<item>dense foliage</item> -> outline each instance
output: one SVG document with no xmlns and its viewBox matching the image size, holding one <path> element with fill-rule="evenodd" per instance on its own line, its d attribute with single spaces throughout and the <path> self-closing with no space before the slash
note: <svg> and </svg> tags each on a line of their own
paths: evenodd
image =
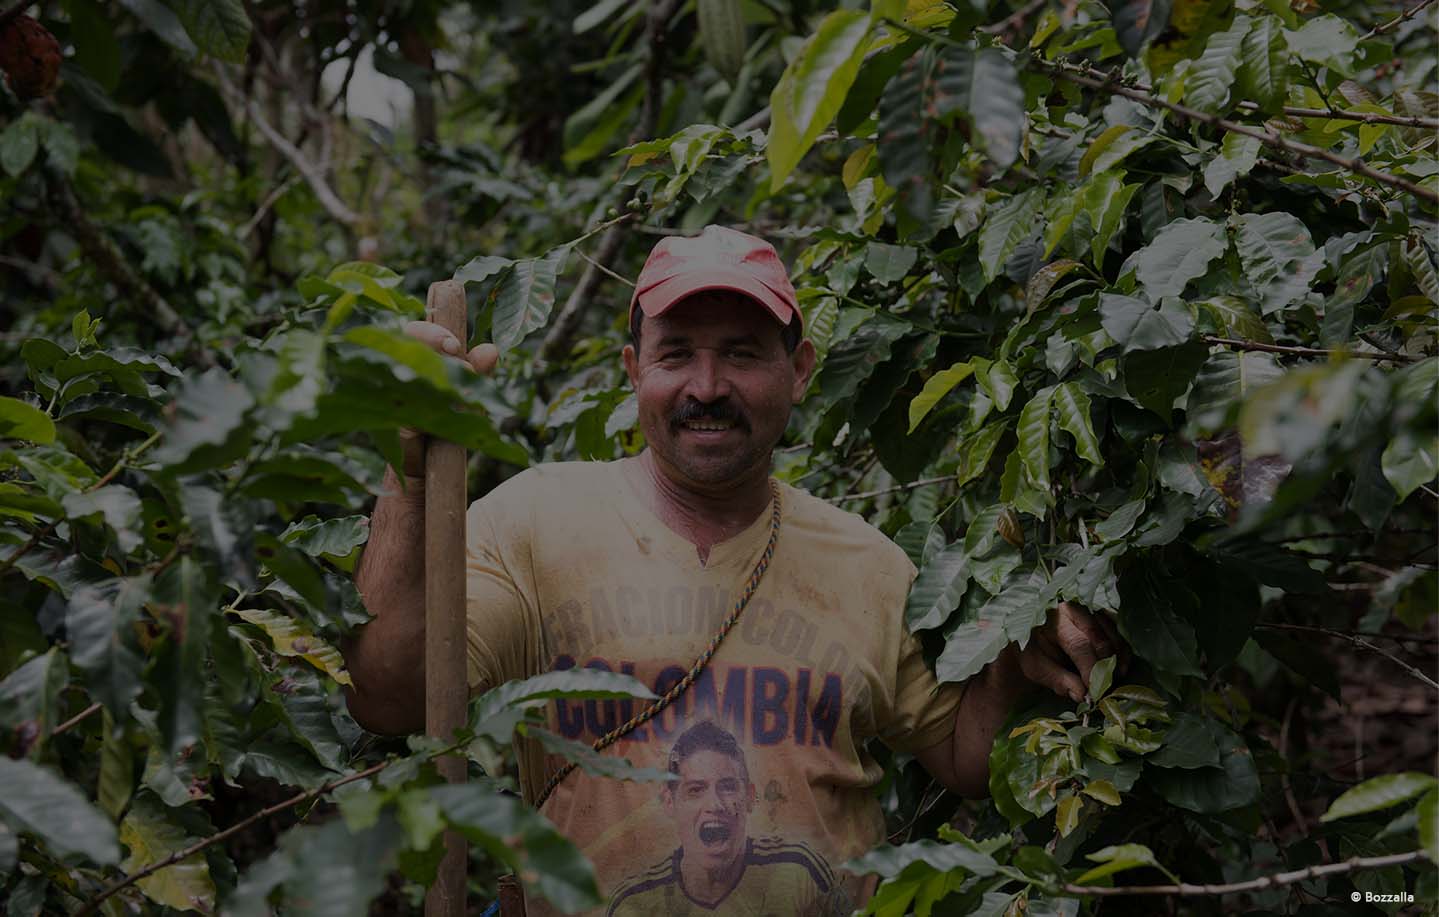
<svg viewBox="0 0 1439 917">
<path fill-rule="evenodd" d="M 622 676 L 554 674 L 486 694 L 455 741 L 377 739 L 345 714 L 340 639 L 368 616 L 349 577 L 368 534 L 364 514 L 408 424 L 470 448 L 472 495 L 533 462 L 628 455 L 643 447 L 618 361 L 627 284 L 658 234 L 725 222 L 773 237 L 791 265 L 821 367 L 777 457 L 776 474 L 864 515 L 902 545 L 921 570 L 904 614 L 945 681 L 968 678 L 1067 599 L 1114 616 L 1133 656 L 1099 665 L 1084 704 L 1036 700 L 994 744 L 989 801 L 960 804 L 906 759 L 889 760 L 883 793 L 893 841 L 849 866 L 884 877 L 871 913 L 1155 913 L 1157 899 L 1085 892 L 1161 883 L 1235 884 L 1327 863 L 1349 864 L 1174 904 L 1185 913 L 1396 913 L 1400 903 L 1349 904 L 1352 892 L 1407 893 L 1433 908 L 1439 853 L 1432 662 L 1439 577 L 1435 570 L 1439 136 L 1434 10 L 1328 0 L 952 0 L 819 9 L 805 0 L 742 3 L 742 47 L 718 3 L 519 3 L 65 0 L 32 10 L 64 51 L 58 89 L 37 99 L 12 75 L 0 97 L 0 352 L 0 891 L 9 914 L 176 909 L 353 913 L 415 905 L 449 827 L 471 839 L 477 894 L 504 868 L 566 909 L 595 904 L 594 878 L 578 853 L 511 794 L 505 761 L 517 728 L 620 779 L 658 779 L 543 733 L 536 715 L 549 697 L 646 693 Z M 473 334 L 505 352 L 495 379 L 471 377 L 401 334 L 431 281 L 452 276 L 468 284 Z M 1398 685 L 1416 741 L 1366 768 L 1332 754 L 1343 711 Z M 350 116 L 350 81 L 378 71 L 408 86 L 415 103 L 401 126 Z M 442 786 L 430 759 L 458 747 L 471 758 L 470 784 Z"/>
</svg>

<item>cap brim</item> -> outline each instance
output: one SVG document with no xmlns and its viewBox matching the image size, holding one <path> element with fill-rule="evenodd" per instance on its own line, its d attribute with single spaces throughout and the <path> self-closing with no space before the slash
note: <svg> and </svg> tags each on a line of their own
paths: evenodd
<svg viewBox="0 0 1439 917">
<path fill-rule="evenodd" d="M 747 296 L 763 306 L 783 325 L 787 325 L 799 313 L 773 291 L 756 279 L 722 270 L 687 272 L 664 280 L 638 294 L 635 301 L 647 318 L 658 316 L 690 295 L 709 290 L 727 290 Z"/>
</svg>

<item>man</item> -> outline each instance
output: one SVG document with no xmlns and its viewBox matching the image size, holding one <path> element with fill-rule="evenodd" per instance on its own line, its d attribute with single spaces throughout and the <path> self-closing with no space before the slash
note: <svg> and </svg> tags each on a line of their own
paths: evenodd
<svg viewBox="0 0 1439 917">
<path fill-rule="evenodd" d="M 1094 663 L 1118 646 L 1113 634 L 1082 610 L 1062 605 L 1022 652 L 1013 646 L 966 684 L 938 686 L 901 618 L 914 568 L 899 548 L 860 519 L 769 478 L 771 452 L 808 385 L 815 360 L 787 274 L 769 243 L 729 229 L 709 226 L 698 238 L 668 237 L 655 246 L 640 276 L 631 307 L 632 342 L 622 351 L 647 445 L 641 455 L 611 463 L 560 463 L 531 468 L 474 503 L 467 514 L 467 588 L 470 689 L 575 665 L 629 673 L 662 693 L 683 678 L 727 617 L 774 536 L 773 559 L 736 625 L 707 667 L 670 709 L 629 734 L 615 751 L 641 766 L 663 766 L 663 747 L 677 739 L 691 718 L 725 722 L 765 780 L 760 815 L 768 832 L 805 844 L 828 863 L 843 863 L 883 840 L 883 819 L 873 792 L 882 770 L 865 749 L 870 737 L 915 756 L 940 782 L 968 796 L 986 793 L 988 748 L 1012 705 L 1036 683 L 1079 701 Z M 375 617 L 348 648 L 352 714 L 372 731 L 407 732 L 423 726 L 422 478 L 411 477 L 406 491 L 381 498 L 356 579 Z M 665 817 L 662 804 L 640 784 L 619 783 L 576 772 L 560 783 L 542 811 L 594 861 L 605 893 L 638 862 L 652 862 L 669 849 L 652 826 Z M 636 714 L 633 701 L 552 705 L 550 726 L 567 737 L 590 742 Z M 532 800 L 560 762 L 527 741 L 519 747 L 521 787 Z M 410 332 L 441 352 L 459 355 L 460 344 L 439 327 L 417 322 Z M 874 884 L 845 874 L 837 878 L 852 901 L 864 903 Z M 480 347 L 466 358 L 480 372 L 494 367 L 493 347 Z M 730 895 L 720 912 L 743 913 L 746 902 Z M 419 475 L 418 449 L 405 473 Z"/>
<path fill-rule="evenodd" d="M 778 837 L 750 838 L 747 825 L 757 798 L 743 752 L 734 736 L 708 719 L 685 730 L 670 750 L 667 769 L 678 778 L 661 790 L 665 809 L 674 822 L 679 845 L 654 866 L 622 881 L 611 899 L 607 917 L 665 914 L 672 917 L 718 911 L 732 899 L 741 913 L 782 917 L 840 917 L 853 911 L 829 864 L 804 843 L 787 843 Z"/>
</svg>

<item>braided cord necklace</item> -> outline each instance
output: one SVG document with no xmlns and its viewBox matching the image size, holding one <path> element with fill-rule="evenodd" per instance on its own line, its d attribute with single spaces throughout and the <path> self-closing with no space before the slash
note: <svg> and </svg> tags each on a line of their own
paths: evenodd
<svg viewBox="0 0 1439 917">
<path fill-rule="evenodd" d="M 769 537 L 765 548 L 748 577 L 745 586 L 732 611 L 723 621 L 704 650 L 696 659 L 685 676 L 656 701 L 625 723 L 596 740 L 592 745 L 593 751 L 600 752 L 617 742 L 626 735 L 661 713 L 688 689 L 704 670 L 756 592 L 774 554 L 781 521 L 781 501 L 777 483 L 771 478 L 769 482 L 772 507 Z M 572 761 L 567 763 L 550 777 L 534 805 L 538 811 L 553 792 L 578 765 Z"/>
</svg>

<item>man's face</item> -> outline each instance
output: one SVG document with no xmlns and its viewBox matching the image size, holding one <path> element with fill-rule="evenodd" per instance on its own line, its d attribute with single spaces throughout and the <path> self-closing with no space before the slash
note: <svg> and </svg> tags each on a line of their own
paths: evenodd
<svg viewBox="0 0 1439 917">
<path fill-rule="evenodd" d="M 713 489 L 737 482 L 749 474 L 768 473 L 769 454 L 784 432 L 791 408 L 803 396 L 814 362 L 813 345 L 805 339 L 792 355 L 785 352 L 779 323 L 765 308 L 747 298 L 720 290 L 692 295 L 657 317 L 644 319 L 639 352 L 629 345 L 624 350 L 625 366 L 638 397 L 640 424 L 648 445 L 663 466 L 678 482 L 699 489 Z"/>
<path fill-rule="evenodd" d="M 747 818 L 753 804 L 754 792 L 739 761 L 723 753 L 711 750 L 699 750 L 680 763 L 677 780 L 666 790 L 666 806 L 674 820 L 686 861 L 711 869 L 727 866 L 742 856 L 747 836 Z"/>
</svg>

